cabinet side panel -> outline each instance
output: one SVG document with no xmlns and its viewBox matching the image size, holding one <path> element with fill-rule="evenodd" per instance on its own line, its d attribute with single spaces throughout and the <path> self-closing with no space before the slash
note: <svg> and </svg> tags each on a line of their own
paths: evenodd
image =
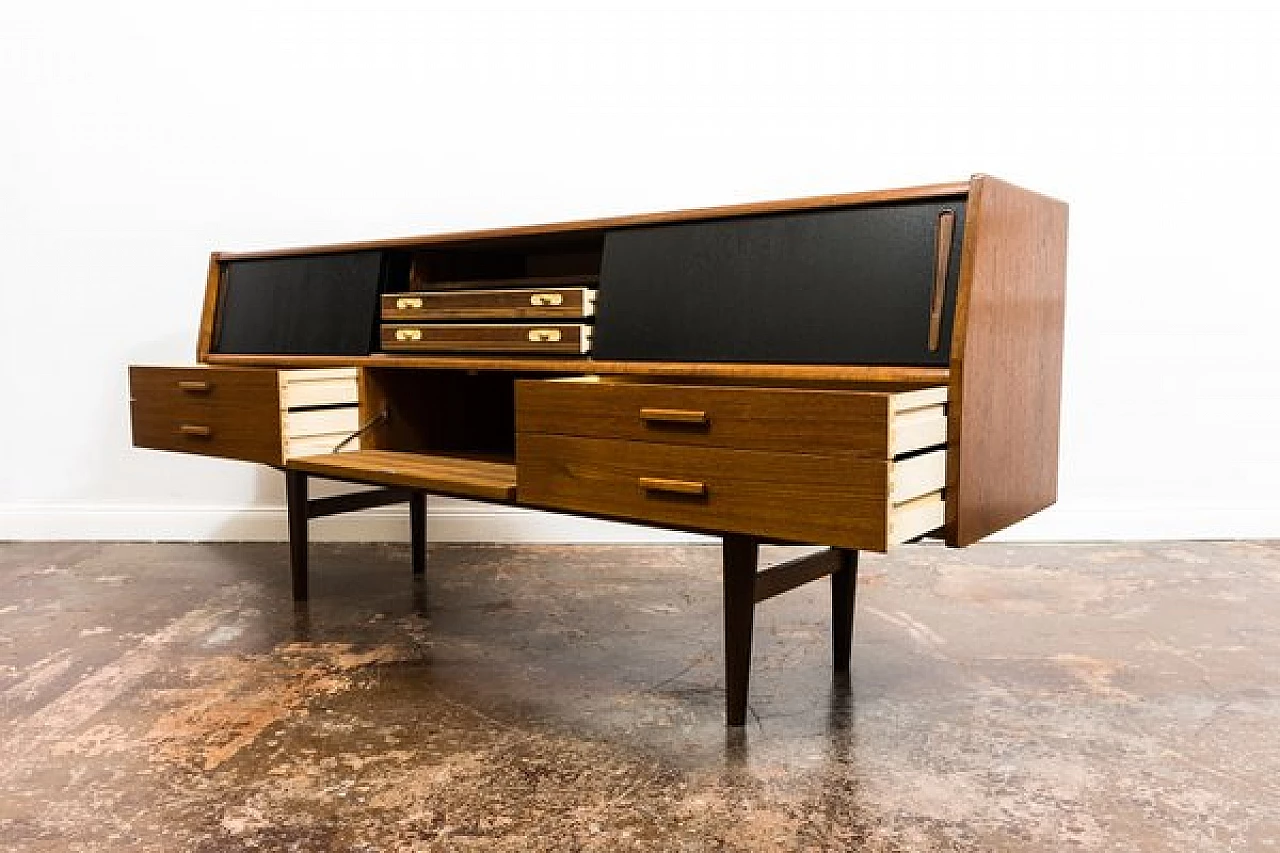
<svg viewBox="0 0 1280 853">
<path fill-rule="evenodd" d="M 197 344 L 197 361 L 204 364 L 213 348 L 214 327 L 222 277 L 222 265 L 219 253 L 214 252 L 210 257 Z"/>
<path fill-rule="evenodd" d="M 972 186 L 952 352 L 950 432 L 953 450 L 950 456 L 947 543 L 960 546 L 970 544 L 1056 502 L 1068 208 L 1061 202 L 986 176 L 975 176 Z"/>
</svg>

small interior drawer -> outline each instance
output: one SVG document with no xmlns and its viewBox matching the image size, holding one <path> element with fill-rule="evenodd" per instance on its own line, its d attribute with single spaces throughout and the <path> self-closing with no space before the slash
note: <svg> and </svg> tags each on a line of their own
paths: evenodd
<svg viewBox="0 0 1280 853">
<path fill-rule="evenodd" d="M 384 351 L 395 352 L 557 354 L 581 355 L 590 351 L 592 326 L 578 323 L 440 324 L 385 324 L 381 325 L 381 346 Z"/>
<path fill-rule="evenodd" d="M 427 320 L 532 319 L 564 319 L 587 318 L 595 315 L 596 290 L 584 287 L 553 287 L 547 288 L 491 289 L 408 292 L 382 295 L 381 316 L 384 321 L 399 322 Z"/>
<path fill-rule="evenodd" d="M 844 452 L 885 460 L 946 442 L 946 387 L 899 391 L 776 388 L 755 386 L 699 385 L 627 381 L 597 377 L 575 377 L 551 380 L 525 380 L 517 383 L 517 430 L 521 432 L 807 453 Z"/>
</svg>

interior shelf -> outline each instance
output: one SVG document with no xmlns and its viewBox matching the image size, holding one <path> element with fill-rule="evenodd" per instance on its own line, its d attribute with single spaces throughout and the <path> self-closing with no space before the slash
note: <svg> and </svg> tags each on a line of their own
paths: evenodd
<svg viewBox="0 0 1280 853">
<path fill-rule="evenodd" d="M 441 495 L 497 501 L 514 501 L 516 490 L 516 467 L 512 463 L 474 460 L 464 458 L 399 451 L 361 450 L 292 458 L 287 463 L 287 468 L 342 480 L 379 485 L 409 487 Z"/>
</svg>

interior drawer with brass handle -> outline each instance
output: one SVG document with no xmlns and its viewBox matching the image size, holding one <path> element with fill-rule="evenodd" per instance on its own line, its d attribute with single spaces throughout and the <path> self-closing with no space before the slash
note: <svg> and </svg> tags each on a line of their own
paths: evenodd
<svg viewBox="0 0 1280 853">
<path fill-rule="evenodd" d="M 387 352 L 488 353 L 581 355 L 590 352 L 592 332 L 591 325 L 571 323 L 539 323 L 481 324 L 459 323 L 435 324 L 396 324 L 384 323 L 381 328 L 381 347 Z"/>
<path fill-rule="evenodd" d="M 885 460 L 947 442 L 946 387 L 901 391 L 804 389 L 722 385 L 688 385 L 590 377 L 560 379 L 518 381 L 516 395 L 517 431 L 524 432 L 738 448 L 816 453 L 845 452 Z"/>
<path fill-rule="evenodd" d="M 785 540 L 879 551 L 943 526 L 946 450 L 937 450 L 896 462 L 844 453 L 822 455 L 805 453 L 750 450 L 525 433 L 517 433 L 517 493 L 520 504 L 648 522 L 696 531 L 737 532 Z"/>
<path fill-rule="evenodd" d="M 594 317 L 597 291 L 583 287 L 556 287 L 543 289 L 494 289 L 431 291 L 385 294 L 381 300 L 381 318 L 389 322 L 506 319 L 574 319 Z"/>
</svg>

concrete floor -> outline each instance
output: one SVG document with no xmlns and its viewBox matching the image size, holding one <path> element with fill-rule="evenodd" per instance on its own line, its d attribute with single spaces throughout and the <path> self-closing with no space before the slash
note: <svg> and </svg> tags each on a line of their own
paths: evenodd
<svg viewBox="0 0 1280 853">
<path fill-rule="evenodd" d="M 828 584 L 823 580 L 759 606 L 749 727 L 724 729 L 717 549 L 708 547 L 433 547 L 427 582 L 412 582 L 405 546 L 315 546 L 311 606 L 296 611 L 289 600 L 285 548 L 279 545 L 7 544 L 0 551 L 0 846 L 15 851 L 172 850 L 554 850 L 1167 851 L 1280 850 L 1280 542 L 1057 547 L 979 546 L 961 552 L 923 545 L 862 558 L 852 678 L 834 683 L 829 667 Z"/>
</svg>

